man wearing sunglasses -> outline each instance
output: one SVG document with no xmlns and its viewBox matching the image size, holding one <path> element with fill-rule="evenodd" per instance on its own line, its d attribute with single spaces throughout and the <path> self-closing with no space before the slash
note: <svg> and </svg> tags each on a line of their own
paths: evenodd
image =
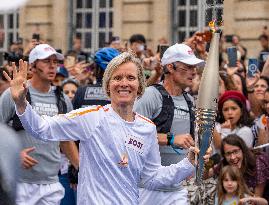
<svg viewBox="0 0 269 205">
<path fill-rule="evenodd" d="M 187 149 L 194 145 L 193 135 L 194 133 L 194 122 L 193 99 L 189 94 L 185 92 L 186 88 L 191 87 L 196 73 L 196 66 L 204 65 L 204 61 L 195 56 L 192 49 L 187 44 L 176 44 L 171 46 L 165 51 L 161 60 L 161 63 L 164 69 L 164 81 L 160 84 L 151 86 L 146 89 L 145 94 L 135 103 L 135 111 L 151 119 L 156 125 L 158 133 L 158 138 L 160 149 L 162 165 L 167 166 L 178 162 L 183 159 Z M 168 189 L 164 190 L 148 190 L 143 188 L 143 184 L 140 184 L 140 204 L 158 204 L 162 205 L 177 204 L 187 204 L 187 191 L 179 184 Z"/>
</svg>

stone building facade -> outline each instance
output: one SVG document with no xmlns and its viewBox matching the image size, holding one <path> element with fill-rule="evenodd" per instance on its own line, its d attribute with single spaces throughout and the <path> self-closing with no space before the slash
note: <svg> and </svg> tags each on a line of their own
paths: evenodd
<svg viewBox="0 0 269 205">
<path fill-rule="evenodd" d="M 69 49 L 71 41 L 76 25 L 74 18 L 77 14 L 72 12 L 76 3 L 79 4 L 96 4 L 96 2 L 108 2 L 112 4 L 112 16 L 113 25 L 109 32 L 114 35 L 120 36 L 123 42 L 127 41 L 131 34 L 136 33 L 140 33 L 144 34 L 148 42 L 148 46 L 152 48 L 156 47 L 160 38 L 165 37 L 169 43 L 175 43 L 174 32 L 177 26 L 174 18 L 178 18 L 175 14 L 175 8 L 181 3 L 187 5 L 198 4 L 198 7 L 202 6 L 200 2 L 220 2 L 220 0 L 168 0 L 112 0 L 76 0 L 29 0 L 27 4 L 19 10 L 19 36 L 26 40 L 25 42 L 30 39 L 33 32 L 37 32 L 41 34 L 41 38 L 45 39 L 54 46 L 65 51 Z M 241 41 L 248 49 L 248 56 L 255 56 L 261 48 L 257 39 L 262 30 L 263 26 L 269 26 L 269 0 L 222 0 L 224 13 L 223 17 L 224 21 L 224 34 L 237 34 L 241 37 Z M 98 39 L 92 41 L 91 44 L 94 47 L 92 51 L 98 49 Z M 203 9 L 196 12 L 199 21 L 203 16 Z M 193 6 L 194 10 L 197 7 Z"/>
</svg>

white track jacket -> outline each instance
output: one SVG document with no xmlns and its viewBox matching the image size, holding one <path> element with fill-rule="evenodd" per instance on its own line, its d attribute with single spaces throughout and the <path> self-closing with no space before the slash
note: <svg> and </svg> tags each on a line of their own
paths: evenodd
<svg viewBox="0 0 269 205">
<path fill-rule="evenodd" d="M 111 105 L 103 106 L 93 106 L 72 111 L 64 115 L 58 115 L 53 117 L 43 116 L 38 116 L 28 103 L 25 112 L 21 115 L 17 113 L 26 131 L 30 133 L 33 137 L 43 140 L 56 141 L 65 141 L 80 140 L 80 161 L 78 191 L 78 205 L 95 205 L 109 204 L 118 205 L 122 204 L 127 205 L 133 205 L 138 204 L 139 191 L 138 187 L 138 183 L 142 183 L 149 190 L 174 186 L 183 180 L 187 177 L 192 175 L 194 171 L 194 167 L 186 158 L 176 164 L 166 167 L 161 166 L 161 162 L 157 138 L 156 126 L 148 119 L 136 113 L 134 122 L 128 122 L 122 119 L 113 109 Z"/>
</svg>

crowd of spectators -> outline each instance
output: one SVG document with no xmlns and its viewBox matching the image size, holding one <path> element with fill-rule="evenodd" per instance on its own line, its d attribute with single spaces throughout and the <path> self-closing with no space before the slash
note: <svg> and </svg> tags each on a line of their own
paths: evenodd
<svg viewBox="0 0 269 205">
<path fill-rule="evenodd" d="M 257 45 L 260 49 L 256 56 L 258 69 L 253 75 L 249 76 L 248 63 L 248 49 L 240 39 L 240 35 L 232 35 L 230 39 L 222 35 L 220 43 L 219 76 L 219 94 L 216 123 L 212 139 L 212 159 L 219 159 L 206 168 L 205 181 L 211 178 L 214 182 L 210 186 L 210 192 L 205 195 L 211 199 L 206 204 L 236 204 L 240 201 L 256 204 L 267 204 L 269 199 L 269 150 L 267 145 L 269 141 L 269 36 L 266 26 L 257 38 Z M 180 55 L 184 55 L 184 49 L 191 48 L 194 53 L 202 62 L 190 64 L 180 61 L 176 66 L 172 62 L 164 63 L 162 50 L 149 49 L 146 39 L 142 34 L 135 34 L 130 37 L 128 44 L 123 45 L 120 37 L 114 35 L 104 47 L 94 53 L 84 53 L 79 37 L 74 39 L 73 49 L 67 52 L 62 59 L 51 59 L 47 62 L 57 64 L 55 75 L 51 81 L 51 85 L 56 86 L 73 104 L 73 108 L 77 109 L 91 105 L 104 105 L 111 102 L 102 89 L 102 79 L 107 66 L 110 61 L 124 51 L 132 52 L 139 60 L 143 66 L 147 84 L 146 94 L 135 102 L 135 111 L 151 119 L 157 125 L 158 138 L 162 160 L 162 165 L 169 165 L 180 161 L 185 152 L 174 148 L 174 144 L 179 148 L 187 149 L 194 144 L 192 138 L 194 134 L 192 128 L 195 119 L 190 111 L 194 107 L 203 70 L 203 62 L 207 61 L 209 43 L 203 34 L 197 32 L 191 37 L 175 45 Z M 15 66 L 12 62 L 18 65 L 20 59 L 28 60 L 30 52 L 37 46 L 46 42 L 40 40 L 32 39 L 31 43 L 24 50 L 19 43 L 12 44 L 9 52 L 5 54 L 6 63 L 1 66 L 0 77 L 0 112 L 7 112 L 5 103 L 6 93 L 9 87 L 9 83 L 3 74 L 4 70 L 10 77 Z M 60 146 L 61 150 L 61 169 L 59 169 L 59 177 L 67 176 L 60 180 L 65 188 L 65 195 L 61 205 L 75 205 L 78 168 L 76 160 L 69 156 L 66 145 Z M 165 103 L 163 93 L 156 92 L 157 84 L 162 85 L 173 98 L 176 116 L 189 116 L 178 120 L 174 120 L 168 130 L 153 120 L 159 117 L 162 109 L 158 103 Z M 42 159 L 36 159 L 31 153 L 36 151 L 36 147 L 25 147 L 21 152 L 22 169 L 33 169 L 38 163 L 42 163 Z M 237 59 L 236 66 L 230 67 L 227 52 L 227 47 L 235 47 L 237 51 Z M 194 190 L 194 185 L 188 179 L 184 186 L 189 191 L 188 204 L 199 204 L 196 198 L 191 196 Z M 188 83 L 175 79 L 177 66 L 180 66 L 181 72 L 191 72 L 188 77 Z M 30 81 L 37 72 L 43 72 L 37 67 L 33 67 L 29 64 L 27 76 Z M 227 188 L 228 181 L 237 183 L 235 190 Z M 11 125 L 10 121 L 1 116 L 1 122 Z M 158 192 L 153 198 L 158 199 L 162 191 Z M 160 42 L 168 44 L 164 37 Z M 14 108 L 11 109 L 10 115 L 14 115 Z M 175 94 L 177 88 L 182 91 Z M 79 148 L 79 142 L 76 142 L 76 147 Z M 145 201 L 140 201 L 141 204 L 147 204 Z M 74 148 L 74 152 L 78 153 L 78 149 Z M 182 197 L 187 197 L 187 194 L 183 193 Z M 30 159 L 31 163 L 26 162 Z"/>
</svg>

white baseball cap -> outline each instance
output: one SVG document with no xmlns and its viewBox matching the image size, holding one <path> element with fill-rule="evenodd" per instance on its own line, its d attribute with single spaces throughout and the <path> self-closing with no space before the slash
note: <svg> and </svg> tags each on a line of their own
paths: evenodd
<svg viewBox="0 0 269 205">
<path fill-rule="evenodd" d="M 178 44 L 178 43 L 176 44 L 171 46 L 165 51 L 161 60 L 161 63 L 163 66 L 171 63 L 177 62 L 181 62 L 188 65 L 192 65 L 203 66 L 205 63 L 205 61 L 196 57 L 193 52 L 193 51 L 188 45 L 184 44 Z"/>
<path fill-rule="evenodd" d="M 54 48 L 47 44 L 39 44 L 33 49 L 31 51 L 29 55 L 29 62 L 30 64 L 34 62 L 39 59 L 45 59 L 52 55 L 56 55 L 57 59 L 59 60 L 63 60 L 64 58 L 64 56 L 56 51 Z"/>
</svg>

